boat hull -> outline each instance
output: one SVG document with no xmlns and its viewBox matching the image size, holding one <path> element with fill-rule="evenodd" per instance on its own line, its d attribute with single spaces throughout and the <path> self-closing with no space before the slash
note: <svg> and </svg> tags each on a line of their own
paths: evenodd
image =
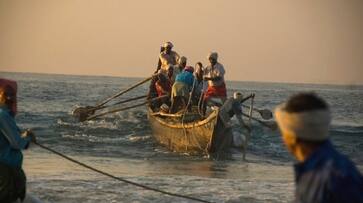
<svg viewBox="0 0 363 203">
<path fill-rule="evenodd" d="M 149 108 L 148 117 L 153 133 L 153 135 L 157 142 L 166 147 L 170 150 L 176 152 L 182 153 L 197 154 L 208 154 L 210 149 L 214 134 L 215 129 L 218 119 L 218 111 L 212 112 L 206 119 L 199 121 L 183 123 L 170 121 L 166 118 L 162 116 L 153 115 L 153 111 Z"/>
</svg>

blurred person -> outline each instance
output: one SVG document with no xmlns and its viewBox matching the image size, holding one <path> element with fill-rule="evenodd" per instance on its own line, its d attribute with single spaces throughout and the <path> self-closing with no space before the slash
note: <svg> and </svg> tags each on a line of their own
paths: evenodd
<svg viewBox="0 0 363 203">
<path fill-rule="evenodd" d="M 17 90 L 17 82 L 0 78 L 0 202 L 5 203 L 10 202 L 23 201 L 26 195 L 26 177 L 22 168 L 23 158 L 22 150 L 27 149 L 31 141 L 35 142 L 35 135 L 29 130 L 21 133 L 16 123 L 14 118 L 17 112 L 17 102 L 16 98 Z"/>
<path fill-rule="evenodd" d="M 329 128 L 331 120 L 331 114 L 328 104 L 322 99 L 312 93 L 301 93 L 291 97 L 287 102 L 277 107 L 275 111 L 275 116 L 282 135 L 282 138 L 289 152 L 296 158 L 298 162 L 295 166 L 295 181 L 296 185 L 295 198 L 295 202 L 302 203 L 341 203 L 345 202 L 354 203 L 363 202 L 363 177 L 352 162 L 345 156 L 336 150 L 329 139 Z"/>
</svg>

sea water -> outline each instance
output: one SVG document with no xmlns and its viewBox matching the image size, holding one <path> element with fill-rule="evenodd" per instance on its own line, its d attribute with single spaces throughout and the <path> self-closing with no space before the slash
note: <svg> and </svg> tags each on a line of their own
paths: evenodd
<svg viewBox="0 0 363 203">
<path fill-rule="evenodd" d="M 98 169 L 119 177 L 142 184 L 171 192 L 199 198 L 214 202 L 292 202 L 294 187 L 292 165 L 294 161 L 283 146 L 279 133 L 254 122 L 252 137 L 248 147 L 247 160 L 216 161 L 205 157 L 174 153 L 157 144 L 153 138 L 150 126 L 147 119 L 146 106 L 105 116 L 96 120 L 80 123 L 72 117 L 71 112 L 77 106 L 94 105 L 101 100 L 142 80 L 142 78 L 131 78 L 55 75 L 20 73 L 8 73 L 0 72 L 0 76 L 16 80 L 18 84 L 18 113 L 16 120 L 21 128 L 33 128 L 37 136 L 38 142 Z M 45 202 L 96 202 L 191 202 L 193 201 L 165 195 L 133 186 L 96 173 L 68 161 L 41 148 L 35 146 L 24 152 L 24 168 L 28 179 L 27 190 Z M 243 94 L 255 93 L 255 107 L 271 109 L 288 98 L 292 94 L 303 91 L 314 91 L 329 102 L 332 112 L 333 120 L 330 132 L 334 145 L 356 163 L 359 169 L 363 172 L 363 86 L 350 86 L 245 82 L 227 82 L 228 95 L 240 90 Z M 148 85 L 144 85 L 124 95 L 116 101 L 147 94 Z M 130 105 L 138 103 L 134 101 Z"/>
</svg>

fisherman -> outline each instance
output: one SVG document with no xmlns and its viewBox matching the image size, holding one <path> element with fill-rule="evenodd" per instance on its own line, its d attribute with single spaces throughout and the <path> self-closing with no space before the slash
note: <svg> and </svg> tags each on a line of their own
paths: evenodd
<svg viewBox="0 0 363 203">
<path fill-rule="evenodd" d="M 295 179 L 296 185 L 295 198 L 295 202 L 332 203 L 345 202 L 354 203 L 363 202 L 363 177 L 352 162 L 345 156 L 336 150 L 329 139 L 329 127 L 331 120 L 331 113 L 327 103 L 313 93 L 301 93 L 291 97 L 287 102 L 277 107 L 275 111 L 276 119 L 282 135 L 282 138 L 289 152 L 296 158 L 298 162 L 295 166 Z"/>
<path fill-rule="evenodd" d="M 171 83 L 169 79 L 162 74 L 158 74 L 157 76 L 158 80 L 156 81 L 155 86 L 158 98 L 159 97 L 166 95 L 170 95 L 171 93 Z M 170 97 L 165 97 L 165 98 L 155 101 L 158 102 L 160 105 L 157 106 L 161 106 L 161 104 L 165 104 L 169 106 L 170 106 Z"/>
<path fill-rule="evenodd" d="M 193 94 L 193 103 L 196 105 L 198 105 L 202 95 L 204 91 L 204 84 L 205 84 L 203 80 L 203 66 L 201 62 L 197 62 L 195 66 L 195 70 L 194 74 L 195 80 L 195 88 Z"/>
<path fill-rule="evenodd" d="M 181 109 L 181 108 L 185 108 L 188 104 L 189 97 L 192 90 L 193 85 L 194 81 L 194 77 L 193 74 L 194 68 L 190 66 L 187 66 L 181 73 L 176 76 L 176 78 L 175 82 L 172 87 L 171 100 L 171 104 L 170 113 L 175 113 Z"/>
<path fill-rule="evenodd" d="M 26 177 L 22 167 L 23 157 L 22 150 L 27 149 L 31 141 L 35 142 L 35 135 L 29 130 L 21 133 L 14 119 L 17 112 L 17 103 L 16 99 L 17 85 L 15 81 L 8 80 L 0 78 L 0 202 L 13 202 L 19 200 L 23 201 L 26 194 Z"/>
<path fill-rule="evenodd" d="M 245 157 L 247 146 L 250 136 L 251 130 L 250 126 L 246 124 L 243 120 L 242 115 L 242 103 L 251 98 L 254 98 L 255 94 L 251 94 L 245 98 L 240 92 L 235 92 L 232 97 L 228 98 L 225 102 L 222 107 L 219 108 L 219 118 L 221 122 L 217 125 L 216 129 L 217 133 L 214 133 L 217 135 L 213 141 L 212 145 L 213 147 L 212 152 L 222 153 L 227 151 L 227 153 L 231 151 L 231 146 L 241 149 L 243 154 L 243 160 Z M 231 119 L 233 118 L 234 115 L 237 119 L 239 126 L 243 129 L 244 133 L 242 134 L 236 131 L 233 131 Z"/>
<path fill-rule="evenodd" d="M 177 65 L 173 66 L 172 67 L 172 68 L 169 73 L 169 77 L 172 83 L 176 82 L 175 81 L 176 76 L 183 71 L 187 64 L 187 58 L 185 56 L 181 56 L 178 60 L 178 61 Z"/>
<path fill-rule="evenodd" d="M 149 84 L 149 89 L 147 97 L 148 100 L 150 100 L 157 97 L 158 94 L 156 88 L 155 84 L 159 78 L 158 77 L 158 73 L 160 69 L 161 65 L 161 61 L 159 56 L 158 60 L 158 64 L 157 69 L 154 73 L 151 79 L 150 86 Z M 161 46 L 160 50 L 160 54 L 159 55 L 164 52 L 165 49 L 164 46 Z M 152 104 L 149 105 L 153 106 Z"/>
<path fill-rule="evenodd" d="M 157 69 L 154 73 L 154 75 L 151 80 L 149 88 L 148 97 L 147 97 L 149 100 L 153 98 L 157 97 L 157 91 L 155 88 L 155 84 L 158 79 L 157 73 L 160 73 L 164 75 L 170 79 L 171 78 L 172 78 L 174 66 L 178 64 L 177 63 L 180 57 L 179 56 L 176 52 L 172 50 L 173 46 L 174 45 L 170 42 L 166 42 L 161 46 L 158 61 Z"/>
<path fill-rule="evenodd" d="M 159 72 L 165 75 L 166 76 L 170 76 L 170 72 L 172 72 L 174 66 L 177 65 L 177 61 L 178 62 L 180 57 L 178 53 L 172 50 L 173 46 L 174 45 L 170 42 L 165 42 L 163 46 L 164 49 L 162 51 L 159 55 L 159 60 L 157 68 L 157 72 Z"/>
<path fill-rule="evenodd" d="M 204 95 L 204 103 L 210 106 L 212 102 L 214 106 L 217 100 L 219 104 L 220 107 L 226 99 L 226 87 L 224 78 L 225 72 L 223 65 L 218 62 L 218 53 L 216 52 L 211 52 L 207 57 L 210 63 L 210 65 L 205 68 L 204 76 L 203 79 L 207 81 L 208 81 L 208 86 L 207 90 Z"/>
</svg>

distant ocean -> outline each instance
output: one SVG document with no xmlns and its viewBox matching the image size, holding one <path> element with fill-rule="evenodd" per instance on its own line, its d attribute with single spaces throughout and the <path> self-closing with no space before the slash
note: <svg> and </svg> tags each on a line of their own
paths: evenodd
<svg viewBox="0 0 363 203">
<path fill-rule="evenodd" d="M 72 117 L 71 112 L 77 106 L 94 105 L 99 101 L 143 79 L 141 78 L 130 78 L 14 73 L 0 72 L 1 77 L 17 80 L 19 86 L 18 99 L 19 114 L 16 119 L 21 128 L 33 128 L 38 136 L 38 141 L 43 144 L 83 162 L 117 176 L 150 186 L 215 202 L 292 202 L 294 187 L 292 166 L 294 159 L 288 154 L 283 145 L 279 134 L 254 123 L 252 139 L 248 150 L 247 161 L 238 160 L 230 161 L 214 161 L 207 158 L 173 153 L 155 143 L 146 115 L 146 108 L 143 107 L 106 116 L 97 120 L 79 123 Z M 28 180 L 28 191 L 46 202 L 87 202 L 91 203 L 110 202 L 192 202 L 187 200 L 164 195 L 132 186 L 92 172 L 37 147 L 34 147 L 25 152 L 24 167 Z M 273 109 L 275 106 L 284 101 L 292 94 L 303 91 L 314 91 L 329 102 L 333 115 L 333 122 L 330 132 L 334 145 L 356 163 L 363 172 L 363 86 L 354 86 L 244 82 L 227 82 L 228 95 L 232 95 L 234 91 L 240 91 L 245 94 L 255 92 L 255 107 Z M 121 98 L 123 99 L 146 94 L 148 85 L 144 85 Z"/>
</svg>

